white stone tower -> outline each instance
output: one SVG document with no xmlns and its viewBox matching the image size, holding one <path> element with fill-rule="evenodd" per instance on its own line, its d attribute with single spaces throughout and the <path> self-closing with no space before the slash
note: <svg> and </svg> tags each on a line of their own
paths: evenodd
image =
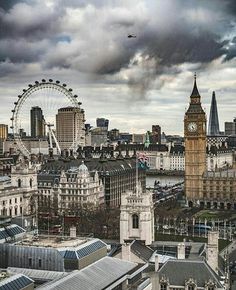
<svg viewBox="0 0 236 290">
<path fill-rule="evenodd" d="M 137 192 L 127 191 L 122 195 L 121 199 L 121 203 L 120 224 L 120 243 L 123 244 L 127 241 L 135 240 L 141 240 L 145 242 L 145 245 L 150 245 L 154 240 L 154 210 L 152 198 L 152 195 L 149 191 L 143 192 L 142 191 L 141 185 L 139 185 Z"/>
</svg>

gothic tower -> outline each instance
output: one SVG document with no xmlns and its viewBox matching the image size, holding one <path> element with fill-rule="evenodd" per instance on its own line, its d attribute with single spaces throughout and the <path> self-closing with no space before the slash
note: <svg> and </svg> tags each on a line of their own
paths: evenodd
<svg viewBox="0 0 236 290">
<path fill-rule="evenodd" d="M 196 80 L 196 74 L 194 80 L 194 84 L 192 92 L 190 97 L 190 101 L 189 106 L 185 114 L 184 121 L 185 152 L 185 193 L 189 206 L 194 206 L 197 201 L 202 197 L 202 176 L 206 168 L 206 116 L 204 111 L 201 105 L 201 97 L 198 91 Z"/>
<path fill-rule="evenodd" d="M 152 198 L 152 194 L 148 191 L 142 192 L 141 183 L 136 191 L 127 191 L 122 195 L 121 199 L 120 228 L 120 243 L 123 244 L 127 241 L 138 240 L 144 241 L 146 245 L 150 245 L 154 240 L 154 210 Z"/>
<path fill-rule="evenodd" d="M 210 115 L 208 127 L 208 135 L 212 136 L 219 135 L 219 122 L 218 115 L 217 104 L 215 94 L 215 92 L 213 92 L 212 96 L 210 112 Z"/>
</svg>

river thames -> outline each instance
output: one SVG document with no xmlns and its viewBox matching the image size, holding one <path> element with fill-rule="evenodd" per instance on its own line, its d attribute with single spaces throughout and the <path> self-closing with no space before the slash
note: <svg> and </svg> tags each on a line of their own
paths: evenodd
<svg viewBox="0 0 236 290">
<path fill-rule="evenodd" d="M 185 181 L 183 176 L 171 176 L 165 175 L 167 176 L 161 175 L 151 176 L 147 175 L 146 180 L 146 187 L 154 187 L 154 184 L 155 180 L 160 182 L 160 185 L 163 186 L 167 185 L 168 186 L 173 185 L 177 183 Z"/>
</svg>

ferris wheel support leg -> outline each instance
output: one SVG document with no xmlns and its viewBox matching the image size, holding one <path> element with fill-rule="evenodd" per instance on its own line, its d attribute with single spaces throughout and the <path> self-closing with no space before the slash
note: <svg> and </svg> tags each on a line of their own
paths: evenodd
<svg viewBox="0 0 236 290">
<path fill-rule="evenodd" d="M 59 144 L 53 131 L 51 131 L 52 136 L 54 140 L 59 154 L 61 154 L 61 150 Z"/>
</svg>

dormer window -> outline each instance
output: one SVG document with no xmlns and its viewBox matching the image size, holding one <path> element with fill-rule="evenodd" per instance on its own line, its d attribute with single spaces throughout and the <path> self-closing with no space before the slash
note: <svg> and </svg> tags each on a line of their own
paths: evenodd
<svg viewBox="0 0 236 290">
<path fill-rule="evenodd" d="M 167 290 L 167 283 L 161 283 L 160 286 L 160 290 Z"/>
<path fill-rule="evenodd" d="M 159 290 L 168 290 L 169 288 L 169 280 L 164 274 L 161 278 L 160 276 L 159 285 L 160 285 Z"/>
<path fill-rule="evenodd" d="M 212 282 L 211 278 L 205 285 L 205 289 L 208 290 L 215 290 L 216 289 L 216 285 L 215 284 L 213 280 Z"/>
<path fill-rule="evenodd" d="M 185 289 L 188 290 L 193 290 L 197 289 L 197 286 L 195 281 L 191 278 L 189 280 L 185 282 Z"/>
</svg>

